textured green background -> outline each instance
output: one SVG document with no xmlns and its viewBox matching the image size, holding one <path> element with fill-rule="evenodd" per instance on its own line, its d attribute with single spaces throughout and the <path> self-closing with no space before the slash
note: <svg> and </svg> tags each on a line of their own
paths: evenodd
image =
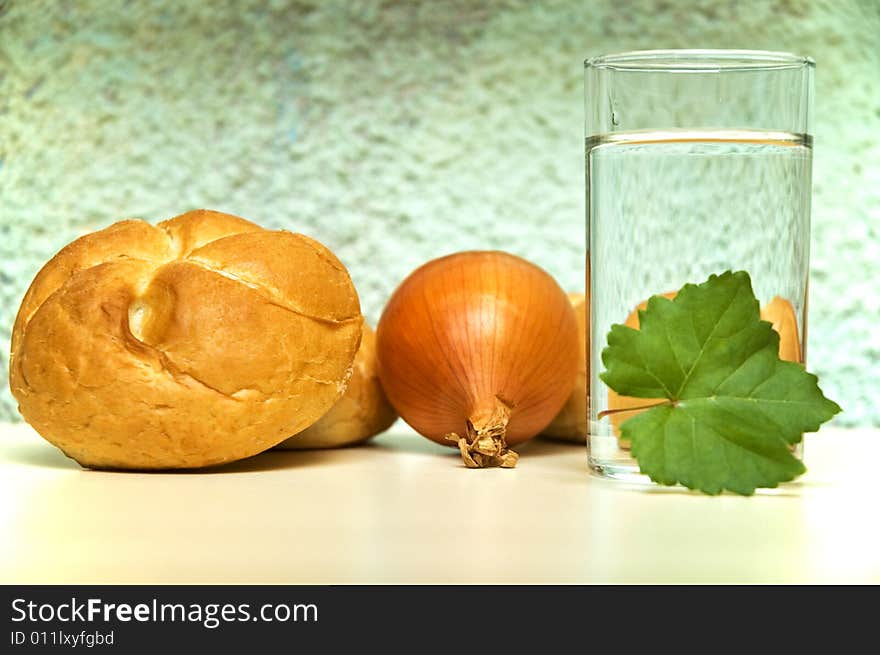
<svg viewBox="0 0 880 655">
<path fill-rule="evenodd" d="M 367 316 L 374 323 L 390 291 L 415 266 L 438 255 L 465 248 L 505 248 L 538 262 L 572 290 L 583 286 L 582 60 L 591 55 L 631 49 L 690 47 L 757 48 L 807 53 L 818 60 L 809 359 L 826 392 L 845 407 L 840 424 L 880 424 L 880 283 L 880 3 L 875 0 L 776 1 L 560 0 L 537 3 L 465 0 L 446 2 L 153 2 L 0 0 L 0 373 L 5 380 L 10 326 L 24 290 L 41 264 L 72 238 L 127 216 L 159 220 L 195 207 L 211 207 L 312 235 L 334 249 L 351 270 Z M 16 418 L 14 403 L 5 387 L 0 393 L 0 419 Z"/>
</svg>

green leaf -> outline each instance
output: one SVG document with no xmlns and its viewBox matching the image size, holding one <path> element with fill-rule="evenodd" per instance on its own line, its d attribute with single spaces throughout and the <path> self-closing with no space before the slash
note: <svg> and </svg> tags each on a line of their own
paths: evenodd
<svg viewBox="0 0 880 655">
<path fill-rule="evenodd" d="M 621 438 L 631 440 L 631 453 L 644 473 L 656 482 L 667 485 L 679 484 L 714 495 L 726 490 L 750 496 L 757 487 L 774 487 L 805 472 L 803 464 L 791 453 L 791 446 L 800 442 L 804 432 L 814 431 L 842 409 L 822 394 L 817 379 L 800 364 L 779 359 L 779 335 L 762 319 L 748 273 L 727 271 L 698 285 L 686 284 L 672 300 L 657 295 L 650 298 L 645 310 L 639 312 L 640 330 L 613 324 L 601 357 L 606 370 L 599 377 L 620 395 L 669 400 L 622 422 Z"/>
</svg>

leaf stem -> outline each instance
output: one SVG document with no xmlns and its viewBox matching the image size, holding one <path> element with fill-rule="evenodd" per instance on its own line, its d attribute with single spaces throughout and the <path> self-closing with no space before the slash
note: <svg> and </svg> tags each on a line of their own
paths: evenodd
<svg viewBox="0 0 880 655">
<path fill-rule="evenodd" d="M 638 406 L 637 406 L 605 410 L 600 412 L 596 417 L 600 420 L 607 416 L 620 413 L 638 411 L 655 407 L 667 405 L 675 405 L 677 401 L 669 400 L 665 400 L 665 401 Z"/>
</svg>

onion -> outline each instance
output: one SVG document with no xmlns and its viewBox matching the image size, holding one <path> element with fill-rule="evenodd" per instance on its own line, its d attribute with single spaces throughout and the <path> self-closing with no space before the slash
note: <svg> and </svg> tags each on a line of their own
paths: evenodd
<svg viewBox="0 0 880 655">
<path fill-rule="evenodd" d="M 468 468 L 514 467 L 519 456 L 508 447 L 529 440 L 547 426 L 569 397 L 577 379 L 579 347 L 576 316 L 567 295 L 547 272 L 521 258 L 497 251 L 459 253 L 434 260 L 414 271 L 393 293 L 377 326 L 377 351 L 381 383 L 395 411 L 420 434 L 440 444 L 456 443 Z"/>
</svg>

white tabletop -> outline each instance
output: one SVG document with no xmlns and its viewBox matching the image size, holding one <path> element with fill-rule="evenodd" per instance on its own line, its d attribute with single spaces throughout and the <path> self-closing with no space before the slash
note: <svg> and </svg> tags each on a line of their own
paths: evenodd
<svg viewBox="0 0 880 655">
<path fill-rule="evenodd" d="M 274 452 L 204 473 L 129 473 L 84 471 L 24 425 L 0 424 L 0 583 L 673 583 L 702 582 L 880 583 L 880 493 L 873 468 L 880 455 L 880 431 L 828 429 L 806 436 L 807 474 L 797 482 L 747 498 L 730 495 L 710 497 L 682 490 L 653 487 L 636 488 L 590 476 L 583 447 L 537 440 L 521 448 L 517 469 L 465 470 L 456 451 L 431 444 L 400 423 L 367 446 L 332 451 Z"/>
</svg>

